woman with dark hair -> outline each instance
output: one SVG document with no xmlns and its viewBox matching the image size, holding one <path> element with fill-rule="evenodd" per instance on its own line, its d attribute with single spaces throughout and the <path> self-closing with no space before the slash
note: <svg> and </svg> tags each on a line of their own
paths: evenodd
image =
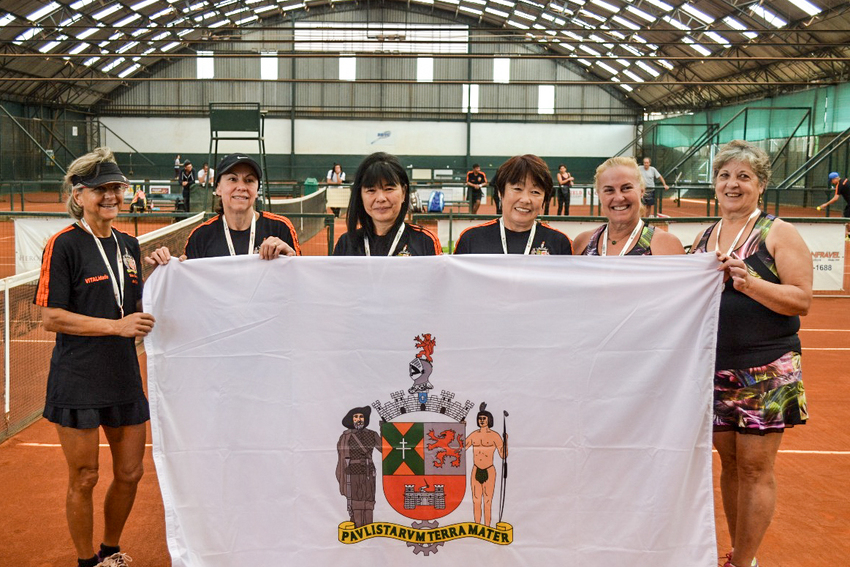
<svg viewBox="0 0 850 567">
<path fill-rule="evenodd" d="M 499 167 L 492 183 L 502 202 L 502 217 L 464 230 L 457 240 L 455 254 L 507 254 L 572 255 L 572 244 L 567 235 L 546 225 L 537 223 L 537 217 L 541 214 L 544 205 L 551 197 L 553 186 L 549 168 L 541 158 L 529 154 L 511 158 Z"/>
<path fill-rule="evenodd" d="M 216 211 L 218 215 L 195 228 L 188 238 L 182 259 L 189 259 L 254 254 L 258 254 L 260 258 L 270 260 L 283 255 L 288 256 L 301 255 L 295 229 L 287 218 L 263 211 L 258 213 L 254 207 L 258 194 L 261 171 L 259 164 L 249 156 L 242 154 L 231 154 L 220 160 L 215 175 L 215 193 L 222 199 Z M 161 247 L 144 259 L 147 263 L 153 265 L 166 264 L 171 257 L 168 247 Z"/>
<path fill-rule="evenodd" d="M 149 408 L 143 390 L 134 341 L 152 330 L 155 318 L 141 310 L 140 248 L 137 239 L 112 227 L 119 212 L 128 183 L 108 148 L 99 148 L 73 161 L 65 175 L 64 186 L 69 193 L 67 209 L 76 222 L 53 236 L 45 247 L 34 303 L 42 307 L 44 329 L 56 333 L 56 343 L 50 363 L 44 417 L 55 424 L 69 471 L 66 516 L 80 567 L 124 566 L 126 556 L 120 553 L 119 540 L 134 502 L 137 486 L 143 474 L 143 460 Z M 111 452 L 113 477 L 104 502 L 104 534 L 97 554 L 93 546 L 93 490 L 98 481 L 100 430 L 102 427 Z"/>
<path fill-rule="evenodd" d="M 770 160 L 765 152 L 748 142 L 736 140 L 724 145 L 712 161 L 715 192 L 721 219 L 698 236 L 691 251 L 697 253 L 714 253 L 724 274 L 724 288 L 720 300 L 714 381 L 714 414 L 713 443 L 719 454 L 721 465 L 720 485 L 723 505 L 733 548 L 724 567 L 749 567 L 757 564 L 755 556 L 771 521 L 776 501 L 774 462 L 785 430 L 807 422 L 808 414 L 801 369 L 800 316 L 806 314 L 811 304 L 813 273 L 811 254 L 801 236 L 792 225 L 760 210 L 759 205 L 771 175 Z"/>
<path fill-rule="evenodd" d="M 346 219 L 347 231 L 341 235 L 334 249 L 334 256 L 411 256 L 438 255 L 443 252 L 437 237 L 424 228 L 405 222 L 409 204 L 409 181 L 407 173 L 396 157 L 379 151 L 365 158 L 356 171 L 351 188 L 351 195 Z"/>
</svg>

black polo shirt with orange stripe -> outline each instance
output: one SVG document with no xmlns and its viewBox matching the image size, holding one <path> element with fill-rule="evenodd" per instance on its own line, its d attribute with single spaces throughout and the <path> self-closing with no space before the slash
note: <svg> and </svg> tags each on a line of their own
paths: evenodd
<svg viewBox="0 0 850 567">
<path fill-rule="evenodd" d="M 226 239 L 224 235 L 223 215 L 218 215 L 195 228 L 188 238 L 184 252 L 188 259 L 215 257 L 225 257 L 230 255 Z M 258 252 L 260 246 L 265 239 L 271 237 L 278 237 L 294 249 L 297 255 L 301 255 L 300 248 L 295 228 L 286 217 L 263 211 L 259 213 L 256 225 L 255 243 L 253 253 Z M 244 255 L 248 253 L 248 247 L 250 240 L 250 228 L 245 230 L 229 230 L 236 255 Z"/>
<path fill-rule="evenodd" d="M 500 232 L 499 219 L 494 220 L 468 228 L 461 233 L 456 243 L 454 254 L 504 254 Z M 538 223 L 531 249 L 529 254 L 554 255 L 572 255 L 572 243 L 567 235 L 547 225 Z M 531 231 L 515 232 L 505 228 L 505 234 L 508 254 L 523 254 Z"/>
<path fill-rule="evenodd" d="M 77 409 L 97 408 L 135 402 L 144 397 L 134 339 L 116 336 L 81 336 L 57 332 L 48 378 L 46 403 L 59 407 Z M 56 308 L 91 317 L 119 320 L 122 316 L 116 303 L 108 271 L 91 234 L 75 223 L 51 237 L 45 248 L 34 304 L 44 307 Z M 124 315 L 137 312 L 136 303 L 141 300 L 143 284 L 140 275 L 140 248 L 137 240 L 128 234 L 113 229 L 120 247 L 125 280 L 124 299 Z M 116 241 L 111 237 L 99 239 L 114 272 L 118 277 L 116 262 Z"/>
<path fill-rule="evenodd" d="M 405 229 L 396 247 L 395 256 L 419 256 L 438 255 L 442 254 L 442 248 L 438 239 L 433 233 L 417 225 L 405 223 Z M 352 241 L 347 233 L 343 233 L 337 242 L 333 252 L 333 256 L 366 256 L 362 230 L 358 230 L 357 235 Z M 388 253 L 396 234 L 396 230 L 392 230 L 386 235 L 380 236 L 370 235 L 369 239 L 371 256 L 386 256 Z"/>
</svg>

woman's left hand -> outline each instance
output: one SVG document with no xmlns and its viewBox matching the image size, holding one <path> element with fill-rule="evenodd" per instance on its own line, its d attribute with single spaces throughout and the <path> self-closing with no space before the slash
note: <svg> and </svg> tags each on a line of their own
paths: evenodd
<svg viewBox="0 0 850 567">
<path fill-rule="evenodd" d="M 743 292 L 749 288 L 751 281 L 746 265 L 743 260 L 738 259 L 723 253 L 716 252 L 718 260 L 721 264 L 718 268 L 719 271 L 724 271 L 724 283 L 731 277 L 733 281 L 733 287 L 738 291 Z"/>
<path fill-rule="evenodd" d="M 287 256 L 295 256 L 296 254 L 295 250 L 280 238 L 276 237 L 268 237 L 261 243 L 259 250 L 259 255 L 261 259 L 268 260 L 278 258 L 281 254 Z"/>
</svg>

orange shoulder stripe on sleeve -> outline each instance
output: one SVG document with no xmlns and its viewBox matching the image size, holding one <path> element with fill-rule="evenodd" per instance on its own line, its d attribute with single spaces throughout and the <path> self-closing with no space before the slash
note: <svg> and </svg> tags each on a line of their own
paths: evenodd
<svg viewBox="0 0 850 567">
<path fill-rule="evenodd" d="M 261 214 L 265 215 L 267 218 L 285 223 L 288 228 L 290 232 L 291 237 L 294 244 L 294 248 L 297 256 L 302 256 L 300 245 L 297 237 L 297 233 L 294 226 L 288 218 L 284 216 L 264 211 Z"/>
<path fill-rule="evenodd" d="M 481 224 L 468 227 L 462 231 L 458 238 L 456 244 L 460 239 L 466 232 L 470 230 L 487 226 L 491 225 L 499 221 L 497 219 L 492 219 Z"/>
<path fill-rule="evenodd" d="M 188 246 L 189 241 L 195 232 L 202 227 L 209 225 L 213 223 L 218 220 L 221 215 L 217 215 L 197 226 L 192 230 L 187 238 L 186 242 L 184 245 L 184 254 L 185 250 Z"/>
<path fill-rule="evenodd" d="M 438 238 L 438 237 L 429 230 L 421 226 L 413 224 L 407 225 L 414 230 L 422 233 L 432 240 L 434 247 L 435 255 L 442 255 L 442 247 Z"/>
<path fill-rule="evenodd" d="M 551 230 L 559 233 L 566 237 L 572 246 L 573 242 L 573 240 L 565 233 L 547 224 L 546 227 Z"/>
<path fill-rule="evenodd" d="M 49 295 L 50 265 L 52 258 L 54 245 L 57 238 L 62 234 L 74 229 L 73 223 L 50 238 L 47 243 L 44 250 L 40 272 L 39 285 L 36 296 L 36 304 L 43 307 L 47 307 L 47 304 Z"/>
</svg>

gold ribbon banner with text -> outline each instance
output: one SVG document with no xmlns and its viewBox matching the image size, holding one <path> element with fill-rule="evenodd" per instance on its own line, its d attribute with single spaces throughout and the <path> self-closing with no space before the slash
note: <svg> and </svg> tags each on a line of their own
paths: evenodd
<svg viewBox="0 0 850 567">
<path fill-rule="evenodd" d="M 513 542 L 513 527 L 507 523 L 497 523 L 495 528 L 472 522 L 459 523 L 446 526 L 428 529 L 418 529 L 385 522 L 376 522 L 357 528 L 353 522 L 347 521 L 339 524 L 338 537 L 340 542 L 346 544 L 353 544 L 373 538 L 384 537 L 417 544 L 428 544 L 472 537 L 500 545 L 507 545 Z"/>
</svg>

